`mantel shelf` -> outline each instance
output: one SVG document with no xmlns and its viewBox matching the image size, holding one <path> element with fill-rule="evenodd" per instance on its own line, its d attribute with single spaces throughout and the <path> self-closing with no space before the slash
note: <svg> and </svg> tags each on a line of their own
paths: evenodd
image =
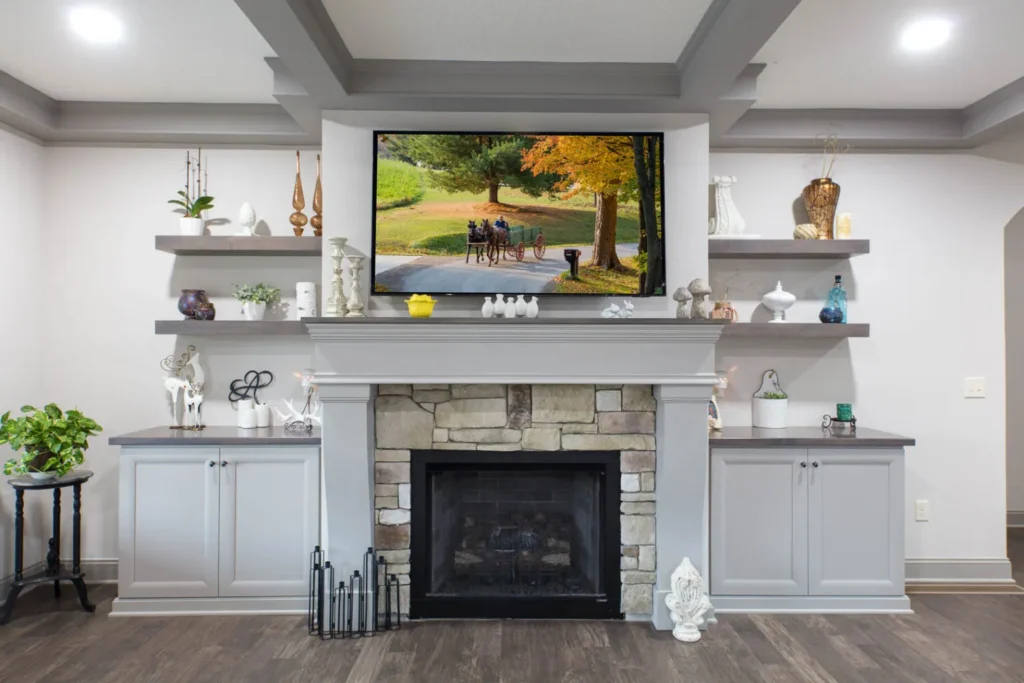
<svg viewBox="0 0 1024 683">
<path fill-rule="evenodd" d="M 865 239 L 818 240 L 778 239 L 708 239 L 708 259 L 842 259 L 870 253 L 870 241 Z"/>
<path fill-rule="evenodd" d="M 841 324 L 806 323 L 735 323 L 724 326 L 721 338 L 800 339 L 827 339 L 862 338 L 870 336 L 870 325 L 865 323 Z"/>
<path fill-rule="evenodd" d="M 243 335 L 241 336 L 292 335 L 304 336 L 308 333 L 304 322 L 291 320 L 280 321 L 272 320 L 268 321 L 224 320 L 203 321 L 187 320 L 161 320 L 155 321 L 155 334 L 162 335 L 188 335 L 211 336 Z"/>
<path fill-rule="evenodd" d="M 157 250 L 184 256 L 207 256 L 216 255 L 239 256 L 314 256 L 318 257 L 322 255 L 322 237 L 270 236 L 192 236 L 158 235 L 155 239 L 155 246 Z"/>
</svg>

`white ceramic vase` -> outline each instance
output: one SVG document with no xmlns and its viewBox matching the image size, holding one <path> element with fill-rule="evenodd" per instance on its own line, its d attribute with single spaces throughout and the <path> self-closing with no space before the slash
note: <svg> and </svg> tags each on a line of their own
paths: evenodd
<svg viewBox="0 0 1024 683">
<path fill-rule="evenodd" d="M 755 428 L 784 429 L 787 425 L 788 399 L 770 399 L 754 397 L 752 405 L 752 423 Z"/>
<path fill-rule="evenodd" d="M 314 282 L 298 282 L 296 285 L 296 319 L 300 319 L 306 317 L 316 317 L 318 313 L 317 307 L 316 286 Z"/>
<path fill-rule="evenodd" d="M 243 302 L 243 313 L 247 321 L 259 321 L 263 320 L 266 312 L 267 304 L 262 302 Z"/>
<path fill-rule="evenodd" d="M 526 317 L 530 319 L 538 317 L 539 313 L 539 305 L 538 301 L 536 297 L 531 297 L 531 298 L 527 305 L 526 313 Z"/>
<path fill-rule="evenodd" d="M 493 305 L 495 317 L 500 317 L 504 316 L 505 312 L 505 306 L 504 295 L 500 294 L 495 294 L 495 301 Z"/>
<path fill-rule="evenodd" d="M 252 399 L 237 402 L 237 426 L 242 429 L 251 429 L 257 427 L 257 416 Z"/>
<path fill-rule="evenodd" d="M 516 302 L 511 297 L 505 301 L 504 307 L 504 317 L 508 319 L 516 319 Z"/>
<path fill-rule="evenodd" d="M 521 317 L 526 316 L 528 307 L 528 305 L 525 299 L 525 295 L 520 294 L 517 298 L 515 305 L 515 311 L 517 316 Z"/>
<path fill-rule="evenodd" d="M 783 290 L 780 280 L 775 289 L 763 296 L 762 301 L 767 308 L 773 312 L 773 316 L 772 323 L 783 323 L 787 322 L 783 313 L 795 303 L 796 297 L 792 294 Z"/>
<path fill-rule="evenodd" d="M 200 236 L 204 234 L 205 222 L 204 218 L 181 217 L 179 224 L 182 235 L 189 236 Z"/>
<path fill-rule="evenodd" d="M 483 318 L 493 318 L 495 313 L 495 308 L 493 303 L 489 297 L 485 297 L 484 303 L 481 309 L 481 313 Z"/>
<path fill-rule="evenodd" d="M 731 186 L 737 182 L 737 178 L 733 176 L 715 176 L 712 181 L 715 188 L 715 215 L 709 221 L 709 235 L 723 237 L 741 237 L 745 231 L 746 225 L 745 221 L 740 214 L 731 196 Z"/>
</svg>

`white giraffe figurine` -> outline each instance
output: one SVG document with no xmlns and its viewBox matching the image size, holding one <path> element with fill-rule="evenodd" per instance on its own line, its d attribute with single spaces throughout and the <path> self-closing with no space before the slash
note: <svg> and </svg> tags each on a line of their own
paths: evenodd
<svg viewBox="0 0 1024 683">
<path fill-rule="evenodd" d="M 186 422 L 185 427 L 190 428 L 197 429 L 202 427 L 201 409 L 203 400 L 202 385 L 190 382 L 186 384 L 184 396 L 185 400 Z"/>
<path fill-rule="evenodd" d="M 675 638 L 683 642 L 696 642 L 701 639 L 700 626 L 704 624 L 705 617 L 713 608 L 705 589 L 703 579 L 688 557 L 684 557 L 680 565 L 673 571 L 670 581 L 671 592 L 665 597 L 665 602 L 670 612 L 670 616 L 674 626 L 672 633 Z"/>
<path fill-rule="evenodd" d="M 178 377 L 165 377 L 164 382 L 165 390 L 169 393 L 172 401 L 173 413 L 176 425 L 178 425 L 177 414 L 177 403 L 179 391 L 187 390 L 188 385 L 188 381 Z"/>
<path fill-rule="evenodd" d="M 184 399 L 186 418 L 186 427 L 199 426 L 190 424 L 187 415 L 191 406 L 202 403 L 201 393 L 205 383 L 205 374 L 199 363 L 199 352 L 194 352 L 182 368 L 178 371 L 176 376 L 164 378 L 164 388 L 170 395 L 176 425 L 181 426 L 177 418 L 177 409 L 178 393 L 182 392 Z M 190 401 L 189 395 L 190 389 L 200 394 L 197 402 L 194 395 Z M 188 377 L 188 368 L 191 368 L 191 377 Z"/>
</svg>

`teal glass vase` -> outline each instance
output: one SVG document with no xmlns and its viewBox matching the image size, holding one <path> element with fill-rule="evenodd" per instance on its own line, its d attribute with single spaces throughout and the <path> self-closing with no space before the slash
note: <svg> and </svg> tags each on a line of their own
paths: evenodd
<svg viewBox="0 0 1024 683">
<path fill-rule="evenodd" d="M 828 294 L 825 304 L 819 315 L 819 320 L 824 323 L 847 323 L 847 294 L 841 280 L 841 275 L 836 275 L 834 283 Z"/>
</svg>

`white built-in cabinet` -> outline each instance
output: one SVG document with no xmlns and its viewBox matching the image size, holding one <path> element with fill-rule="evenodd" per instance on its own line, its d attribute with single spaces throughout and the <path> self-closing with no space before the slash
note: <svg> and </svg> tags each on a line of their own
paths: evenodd
<svg viewBox="0 0 1024 683">
<path fill-rule="evenodd" d="M 773 611 L 829 610 L 842 611 L 895 611 L 908 608 L 904 590 L 904 456 L 902 448 L 767 448 L 712 448 L 711 456 L 710 493 L 710 591 L 717 607 Z"/>
<path fill-rule="evenodd" d="M 123 448 L 120 462 L 119 543 L 119 596 L 114 612 L 143 612 L 162 613 L 222 611 L 290 611 L 304 603 L 308 588 L 308 556 L 319 540 L 319 448 L 315 446 L 151 447 Z"/>
</svg>

